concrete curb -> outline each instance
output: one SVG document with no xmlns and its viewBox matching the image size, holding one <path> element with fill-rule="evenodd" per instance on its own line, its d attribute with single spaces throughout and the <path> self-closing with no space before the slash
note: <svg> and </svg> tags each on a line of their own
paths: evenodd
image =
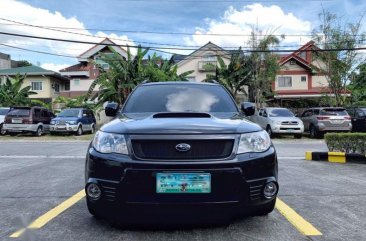
<svg viewBox="0 0 366 241">
<path fill-rule="evenodd" d="M 341 152 L 315 152 L 307 151 L 305 154 L 305 159 L 307 160 L 320 161 L 326 161 L 334 163 L 347 163 L 345 162 L 354 163 L 361 163 L 366 164 L 366 155 L 357 154 Z"/>
</svg>

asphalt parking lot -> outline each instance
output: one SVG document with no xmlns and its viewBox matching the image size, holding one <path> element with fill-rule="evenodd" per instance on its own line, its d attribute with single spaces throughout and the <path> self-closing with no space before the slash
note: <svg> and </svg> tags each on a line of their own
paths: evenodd
<svg viewBox="0 0 366 241">
<path fill-rule="evenodd" d="M 21 228 L 36 220 L 39 227 L 32 229 L 31 236 L 36 240 L 194 240 L 363 240 L 366 235 L 366 208 L 364 202 L 366 195 L 366 165 L 358 164 L 337 164 L 325 162 L 305 161 L 304 155 L 305 151 L 327 151 L 323 140 L 311 140 L 275 139 L 274 143 L 278 151 L 280 188 L 279 197 L 289 209 L 279 206 L 270 215 L 259 217 L 247 217 L 229 224 L 216 227 L 178 230 L 125 230 L 118 228 L 103 220 L 95 220 L 87 211 L 82 192 L 84 181 L 84 157 L 89 142 L 83 141 L 49 141 L 45 142 L 0 140 L 0 240 L 22 240 L 22 236 L 18 238 L 10 237 Z M 52 209 L 77 194 L 66 209 L 64 204 L 61 212 Z M 308 224 L 321 234 L 309 235 Z M 295 211 L 298 216 L 294 215 L 291 211 Z"/>
</svg>

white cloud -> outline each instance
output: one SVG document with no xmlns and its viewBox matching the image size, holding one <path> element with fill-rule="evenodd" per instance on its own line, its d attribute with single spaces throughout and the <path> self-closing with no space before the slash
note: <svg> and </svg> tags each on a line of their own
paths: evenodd
<svg viewBox="0 0 366 241">
<path fill-rule="evenodd" d="M 62 69 L 67 67 L 71 65 L 65 64 L 61 64 L 47 63 L 43 63 L 42 65 L 41 63 L 41 68 L 43 68 L 47 70 L 50 70 L 58 72 Z"/>
<path fill-rule="evenodd" d="M 84 24 L 75 17 L 66 18 L 59 12 L 51 12 L 48 10 L 34 7 L 28 4 L 14 0 L 0 0 L 0 17 L 2 18 L 33 25 L 62 27 L 73 28 L 77 28 L 77 30 L 70 30 L 64 29 L 64 31 L 75 32 L 84 35 L 93 35 L 87 29 L 86 31 Z M 119 36 L 115 34 L 106 34 L 102 32 L 98 32 L 95 36 L 84 36 L 46 29 L 13 25 L 5 25 L 11 23 L 0 19 L 0 31 L 14 33 L 63 39 L 93 42 L 100 42 L 104 39 L 100 37 L 110 37 L 113 42 L 123 45 L 136 45 L 126 36 Z M 4 35 L 0 35 L 0 42 L 5 44 L 18 46 L 23 48 L 34 49 L 65 55 L 77 56 L 94 45 L 90 45 L 75 43 L 71 43 L 25 38 Z"/>
<path fill-rule="evenodd" d="M 263 34 L 269 33 L 276 34 L 294 35 L 295 34 L 309 34 L 311 31 L 311 23 L 298 18 L 292 13 L 285 13 L 280 7 L 275 5 L 269 6 L 264 6 L 261 4 L 255 3 L 257 4 L 246 5 L 242 9 L 238 10 L 233 7 L 230 7 L 224 12 L 223 17 L 218 20 L 214 19 L 205 19 L 207 27 L 203 28 L 196 28 L 195 35 L 185 38 L 185 43 L 188 45 L 203 45 L 210 41 L 223 47 L 240 46 L 248 46 L 249 36 L 219 36 L 201 35 L 204 34 L 221 34 L 250 35 L 254 26 L 259 28 L 257 29 L 264 30 Z M 310 40 L 310 37 L 288 36 L 282 41 L 282 44 L 302 44 Z"/>
</svg>

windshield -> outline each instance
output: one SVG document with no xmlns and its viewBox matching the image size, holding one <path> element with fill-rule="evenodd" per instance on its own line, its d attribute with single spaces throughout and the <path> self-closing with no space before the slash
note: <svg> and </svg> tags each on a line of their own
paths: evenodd
<svg viewBox="0 0 366 241">
<path fill-rule="evenodd" d="M 68 109 L 64 110 L 58 114 L 58 117 L 78 117 L 79 115 L 80 110 L 74 109 Z"/>
<path fill-rule="evenodd" d="M 125 106 L 123 112 L 126 113 L 140 113 L 149 112 L 153 113 L 160 112 L 236 112 L 238 111 L 234 102 L 229 94 L 222 86 L 216 85 L 206 85 L 184 84 L 174 84 L 170 85 L 164 84 L 159 85 L 152 85 L 140 86 L 133 92 Z"/>
<path fill-rule="evenodd" d="M 294 115 L 290 110 L 286 109 L 269 109 L 268 112 L 269 112 L 269 116 L 272 117 L 294 117 Z"/>
<path fill-rule="evenodd" d="M 30 109 L 13 109 L 6 115 L 11 116 L 29 116 L 30 114 Z"/>
<path fill-rule="evenodd" d="M 320 115 L 337 116 L 347 116 L 348 114 L 346 110 L 344 109 L 324 109 L 320 110 Z"/>
<path fill-rule="evenodd" d="M 6 115 L 9 111 L 9 109 L 0 109 L 0 115 Z"/>
</svg>

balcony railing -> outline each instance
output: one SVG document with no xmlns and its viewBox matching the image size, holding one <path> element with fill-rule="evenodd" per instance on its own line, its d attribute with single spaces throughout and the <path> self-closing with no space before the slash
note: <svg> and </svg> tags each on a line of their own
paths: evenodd
<svg viewBox="0 0 366 241">
<path fill-rule="evenodd" d="M 198 64 L 198 70 L 201 72 L 214 72 L 216 71 L 217 63 L 216 61 L 199 61 Z"/>
</svg>

